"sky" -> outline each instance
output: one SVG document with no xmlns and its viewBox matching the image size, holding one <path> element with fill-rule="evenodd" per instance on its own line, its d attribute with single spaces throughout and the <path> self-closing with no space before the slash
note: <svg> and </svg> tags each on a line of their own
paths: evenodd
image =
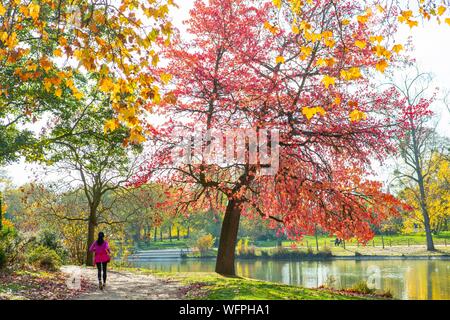
<svg viewBox="0 0 450 320">
<path fill-rule="evenodd" d="M 432 74 L 434 78 L 434 86 L 440 88 L 440 92 L 450 91 L 450 26 L 446 25 L 439 25 L 436 23 L 429 22 L 424 26 L 413 28 L 412 30 L 405 26 L 400 27 L 397 40 L 401 43 L 409 37 L 412 37 L 412 42 L 415 46 L 414 51 L 411 55 L 416 59 L 419 69 L 423 72 L 428 72 Z M 18 186 L 28 182 L 33 179 L 33 172 L 40 167 L 32 164 L 26 164 L 22 162 L 8 166 L 4 168 L 7 174 L 14 184 Z M 438 130 L 440 134 L 450 137 L 450 115 L 446 110 L 442 103 L 437 102 L 433 108 L 439 119 Z M 183 31 L 182 21 L 186 20 L 189 16 L 189 11 L 193 6 L 194 0 L 183 0 L 178 2 L 179 8 L 172 10 L 174 24 Z M 377 178 L 383 181 L 387 181 L 388 177 L 388 171 L 383 168 L 383 166 L 376 165 Z"/>
</svg>

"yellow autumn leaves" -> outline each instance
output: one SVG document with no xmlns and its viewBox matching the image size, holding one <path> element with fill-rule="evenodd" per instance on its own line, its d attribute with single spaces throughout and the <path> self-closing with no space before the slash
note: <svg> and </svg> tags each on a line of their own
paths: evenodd
<svg viewBox="0 0 450 320">
<path fill-rule="evenodd" d="M 27 5 L 21 5 L 18 7 L 18 11 L 22 14 L 24 18 L 31 18 L 36 21 L 39 17 L 40 11 L 40 5 L 32 2 Z M 0 17 L 5 16 L 5 15 L 7 11 L 5 7 L 4 7 L 2 3 L 0 3 Z M 20 4 L 20 1 L 15 1 L 15 4 L 18 5 Z M 16 8 L 13 9 L 16 10 Z"/>
<path fill-rule="evenodd" d="M 25 17 L 30 17 L 34 20 L 36 21 L 38 19 L 40 11 L 40 5 L 35 3 L 31 3 L 27 6 L 21 6 L 19 10 L 24 16 Z"/>
<path fill-rule="evenodd" d="M 7 49 L 11 50 L 15 48 L 17 46 L 18 42 L 17 34 L 16 32 L 12 32 L 9 34 L 5 31 L 0 31 L 0 40 Z M 4 53 L 2 52 L 1 52 L 2 54 Z"/>
<path fill-rule="evenodd" d="M 364 41 L 360 40 L 356 40 L 354 44 L 356 44 L 354 45 L 361 49 L 365 49 L 367 47 L 367 43 Z"/>
<path fill-rule="evenodd" d="M 323 116 L 327 113 L 326 112 L 322 107 L 307 107 L 307 106 L 302 108 L 302 114 L 309 120 L 311 120 L 314 116 L 318 114 Z"/>
<path fill-rule="evenodd" d="M 110 132 L 123 125 L 130 129 L 129 142 L 138 143 L 143 141 L 143 130 L 138 117 L 149 102 L 159 103 L 161 99 L 158 88 L 155 83 L 157 75 L 149 73 L 147 66 L 159 64 L 159 53 L 152 45 L 161 38 L 167 45 L 172 31 L 172 24 L 167 18 L 170 6 L 174 5 L 173 0 L 138 0 L 134 1 L 118 0 L 114 7 L 97 5 L 92 1 L 71 3 L 57 0 L 30 1 L 12 0 L 7 2 L 0 0 L 0 21 L 7 21 L 8 29 L 4 24 L 0 31 L 0 64 L 15 71 L 11 74 L 0 76 L 2 93 L 10 90 L 2 85 L 16 81 L 41 83 L 45 92 L 62 100 L 71 97 L 81 100 L 85 95 L 100 91 L 110 102 L 117 117 L 105 123 L 105 131 Z M 83 87 L 83 92 L 77 88 L 77 75 L 89 75 L 89 79 L 97 79 L 98 83 Z M 89 18 L 79 25 L 78 10 L 89 10 Z M 171 80 L 170 75 L 160 75 L 161 83 L 166 84 Z M 46 49 L 31 52 L 31 46 Z M 64 61 L 71 61 L 63 66 Z M 143 25 L 151 20 L 151 24 Z"/>
<path fill-rule="evenodd" d="M 336 81 L 336 78 L 326 75 L 322 78 L 322 83 L 328 90 L 330 86 L 331 85 L 335 85 Z"/>
<path fill-rule="evenodd" d="M 450 10 L 443 4 L 437 7 L 433 5 L 429 8 L 422 6 L 419 8 L 419 14 L 425 19 L 429 20 L 433 17 L 436 17 L 438 23 L 441 23 L 441 19 L 444 14 Z M 398 20 L 400 23 L 407 24 L 410 28 L 417 27 L 419 24 L 418 20 L 414 16 L 413 10 L 405 10 L 401 12 L 399 16 L 398 15 Z M 444 18 L 444 22 L 450 26 L 450 17 Z M 425 0 L 420 0 L 420 3 L 423 4 Z"/>
<path fill-rule="evenodd" d="M 61 98 L 64 89 L 64 86 L 69 89 L 74 97 L 78 100 L 83 99 L 84 95 L 75 85 L 73 80 L 71 71 L 59 71 L 53 76 L 44 78 L 43 82 L 45 91 L 49 92 L 53 92 L 56 97 Z"/>
<path fill-rule="evenodd" d="M 412 28 L 418 26 L 418 21 L 411 19 L 413 15 L 413 12 L 410 10 L 406 10 L 408 11 L 402 11 L 400 16 L 398 17 L 398 21 L 402 23 L 408 24 L 410 28 Z"/>
<path fill-rule="evenodd" d="M 273 0 L 272 3 L 273 1 L 273 5 L 279 9 L 280 9 L 282 4 L 282 0 Z"/>
<path fill-rule="evenodd" d="M 345 69 L 340 71 L 340 74 L 341 78 L 347 81 L 356 80 L 362 77 L 361 71 L 360 68 L 356 67 L 350 67 L 352 68 Z"/>
<path fill-rule="evenodd" d="M 277 56 L 275 60 L 276 64 L 284 64 L 285 62 L 285 58 L 282 56 Z"/>
<path fill-rule="evenodd" d="M 374 66 L 375 70 L 384 73 L 388 66 L 393 53 L 399 54 L 403 47 L 401 44 L 395 44 L 391 50 L 389 50 L 381 44 L 385 37 L 378 35 L 372 35 L 365 39 L 359 39 L 357 35 L 354 35 L 355 39 L 353 45 L 360 50 L 370 50 L 376 56 L 381 58 Z M 332 48 L 337 44 L 332 31 L 326 30 L 320 33 L 311 32 L 312 27 L 308 22 L 304 21 L 299 22 L 294 20 L 291 31 L 295 34 L 303 34 L 304 39 L 311 44 L 321 41 L 325 47 Z M 341 72 L 341 78 L 348 81 L 355 80 L 362 77 L 361 71 L 357 67 L 344 68 Z M 332 67 L 337 61 L 332 57 L 317 57 L 314 65 L 317 67 Z M 309 45 L 304 45 L 299 47 L 298 58 L 303 61 L 312 56 L 313 52 L 313 47 Z M 279 33 L 279 29 L 266 20 L 264 27 L 275 35 Z M 372 14 L 370 10 L 366 14 L 357 18 L 359 23 L 366 23 Z M 275 64 L 282 64 L 286 63 L 286 58 L 280 55 L 275 58 Z M 328 88 L 334 81 L 328 77 L 323 83 Z"/>
<path fill-rule="evenodd" d="M 310 107 L 306 106 L 302 108 L 302 113 L 306 118 L 309 121 L 317 115 L 321 116 L 325 116 L 326 112 L 324 108 L 319 106 L 315 107 Z M 349 112 L 349 120 L 352 122 L 359 122 L 367 119 L 367 115 L 364 112 L 357 109 L 355 109 Z M 352 103 L 349 103 L 350 106 L 352 106 Z"/>
<path fill-rule="evenodd" d="M 357 122 L 368 119 L 367 118 L 367 115 L 363 112 L 359 110 L 355 109 L 349 115 L 350 121 L 355 122 Z"/>
</svg>

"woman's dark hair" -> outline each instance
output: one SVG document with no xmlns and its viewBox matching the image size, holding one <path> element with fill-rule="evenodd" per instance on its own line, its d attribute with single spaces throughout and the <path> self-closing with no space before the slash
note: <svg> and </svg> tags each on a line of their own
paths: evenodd
<svg viewBox="0 0 450 320">
<path fill-rule="evenodd" d="M 99 232 L 97 242 L 98 245 L 102 245 L 104 242 L 104 234 L 103 232 Z"/>
</svg>

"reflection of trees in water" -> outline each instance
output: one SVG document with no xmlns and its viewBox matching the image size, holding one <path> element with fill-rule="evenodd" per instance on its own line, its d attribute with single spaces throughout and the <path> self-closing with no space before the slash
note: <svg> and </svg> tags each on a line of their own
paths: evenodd
<svg viewBox="0 0 450 320">
<path fill-rule="evenodd" d="M 426 279 L 427 287 L 427 299 L 430 300 L 432 299 L 432 281 L 433 267 L 433 263 L 428 263 L 427 266 L 427 275 Z"/>
<path fill-rule="evenodd" d="M 377 289 L 384 291 L 389 291 L 393 294 L 395 299 L 406 299 L 407 297 L 405 293 L 405 284 L 406 280 L 405 276 L 410 267 L 401 260 L 386 260 L 381 263 L 380 269 L 380 285 Z"/>
<path fill-rule="evenodd" d="M 450 265 L 449 261 L 429 261 L 428 266 L 427 274 L 428 282 L 427 280 L 428 288 L 428 299 L 450 299 L 449 295 L 450 287 Z M 446 264 L 442 262 L 447 262 Z M 444 293 L 447 292 L 447 295 Z"/>
<path fill-rule="evenodd" d="M 426 261 L 426 263 L 420 263 L 416 262 L 413 268 L 409 268 L 407 273 L 406 290 L 406 294 L 409 299 L 440 299 L 449 298 L 449 286 L 450 274 L 445 262 L 447 261 Z"/>
</svg>

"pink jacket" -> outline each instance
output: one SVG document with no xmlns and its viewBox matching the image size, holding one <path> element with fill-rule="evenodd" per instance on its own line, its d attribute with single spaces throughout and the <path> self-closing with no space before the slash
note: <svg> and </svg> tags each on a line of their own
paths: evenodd
<svg viewBox="0 0 450 320">
<path fill-rule="evenodd" d="M 108 262 L 110 261 L 109 250 L 109 245 L 107 241 L 104 241 L 101 246 L 97 244 L 96 240 L 90 247 L 90 251 L 95 253 L 94 263 L 99 263 Z"/>
</svg>

